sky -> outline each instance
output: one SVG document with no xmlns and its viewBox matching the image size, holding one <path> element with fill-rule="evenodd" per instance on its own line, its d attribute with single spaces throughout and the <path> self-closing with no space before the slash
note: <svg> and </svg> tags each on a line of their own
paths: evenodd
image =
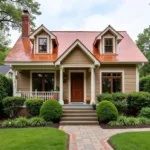
<svg viewBox="0 0 150 150">
<path fill-rule="evenodd" d="M 137 38 L 138 34 L 142 33 L 145 27 L 146 29 L 150 24 L 150 0 L 35 0 L 37 1 L 41 4 L 40 9 L 42 13 L 41 15 L 37 17 L 35 21 L 36 27 L 38 27 L 42 24 L 47 27 L 50 31 L 69 31 L 67 30 L 85 31 L 89 30 L 90 31 L 101 31 L 105 29 L 108 25 L 110 25 L 115 29 L 118 31 L 127 31 L 128 33 L 134 41 L 138 39 Z M 13 46 L 16 41 L 21 33 L 18 33 L 18 31 L 11 31 L 11 38 L 10 36 L 11 41 L 12 41 L 10 46 Z"/>
</svg>

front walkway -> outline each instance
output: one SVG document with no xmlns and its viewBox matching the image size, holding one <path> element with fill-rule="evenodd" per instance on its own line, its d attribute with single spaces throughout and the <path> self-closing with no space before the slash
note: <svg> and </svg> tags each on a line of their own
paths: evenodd
<svg viewBox="0 0 150 150">
<path fill-rule="evenodd" d="M 117 133 L 132 131 L 150 131 L 150 128 L 145 128 L 139 129 L 141 128 L 131 129 L 103 129 L 99 126 L 60 126 L 60 129 L 63 130 L 69 134 L 70 134 L 70 149 L 68 150 L 111 150 L 111 146 L 110 148 L 106 141 L 109 137 Z"/>
</svg>

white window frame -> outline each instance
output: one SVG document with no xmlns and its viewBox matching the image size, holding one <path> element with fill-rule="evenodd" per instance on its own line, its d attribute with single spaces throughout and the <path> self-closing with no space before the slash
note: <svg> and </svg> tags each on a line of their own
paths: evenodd
<svg viewBox="0 0 150 150">
<path fill-rule="evenodd" d="M 31 93 L 33 88 L 32 85 L 32 74 L 35 73 L 54 73 L 54 91 L 56 88 L 56 84 L 57 86 L 56 81 L 56 71 L 30 71 L 30 91 Z"/>
<path fill-rule="evenodd" d="M 115 69 L 117 70 L 111 69 L 101 69 L 100 72 L 100 94 L 102 94 L 102 73 L 107 72 L 107 73 L 111 72 L 109 73 L 114 72 L 122 73 L 122 93 L 126 92 L 125 91 L 124 77 L 124 70 Z"/>
<path fill-rule="evenodd" d="M 86 103 L 86 70 L 69 70 L 68 73 L 68 99 L 70 104 L 71 102 L 71 73 L 83 73 L 84 75 L 84 99 L 83 103 Z"/>
</svg>

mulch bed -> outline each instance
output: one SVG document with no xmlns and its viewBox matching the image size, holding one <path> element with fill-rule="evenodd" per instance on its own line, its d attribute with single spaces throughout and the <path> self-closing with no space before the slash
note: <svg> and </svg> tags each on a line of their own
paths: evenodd
<svg viewBox="0 0 150 150">
<path fill-rule="evenodd" d="M 100 124 L 100 127 L 104 129 L 128 129 L 132 128 L 130 129 L 137 128 L 150 128 L 150 125 L 145 125 L 131 126 L 110 126 L 106 124 Z"/>
</svg>

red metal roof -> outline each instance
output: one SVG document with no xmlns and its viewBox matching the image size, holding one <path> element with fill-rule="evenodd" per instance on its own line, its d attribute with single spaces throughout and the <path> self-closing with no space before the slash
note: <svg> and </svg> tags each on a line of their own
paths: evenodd
<svg viewBox="0 0 150 150">
<path fill-rule="evenodd" d="M 29 39 L 27 38 L 19 38 L 5 60 L 5 62 L 53 62 L 57 60 L 57 58 L 61 56 L 68 48 L 72 43 L 78 39 L 82 42 L 95 57 L 101 62 L 147 62 L 147 60 L 145 57 L 137 47 L 136 45 L 125 31 L 119 31 L 120 34 L 124 37 L 117 47 L 119 50 L 119 54 L 117 55 L 100 55 L 98 49 L 96 49 L 93 45 L 94 41 L 97 36 L 97 35 L 101 33 L 100 31 L 55 31 L 51 32 L 57 37 L 59 43 L 58 47 L 54 49 L 54 53 L 52 54 L 33 54 L 32 45 Z"/>
</svg>

